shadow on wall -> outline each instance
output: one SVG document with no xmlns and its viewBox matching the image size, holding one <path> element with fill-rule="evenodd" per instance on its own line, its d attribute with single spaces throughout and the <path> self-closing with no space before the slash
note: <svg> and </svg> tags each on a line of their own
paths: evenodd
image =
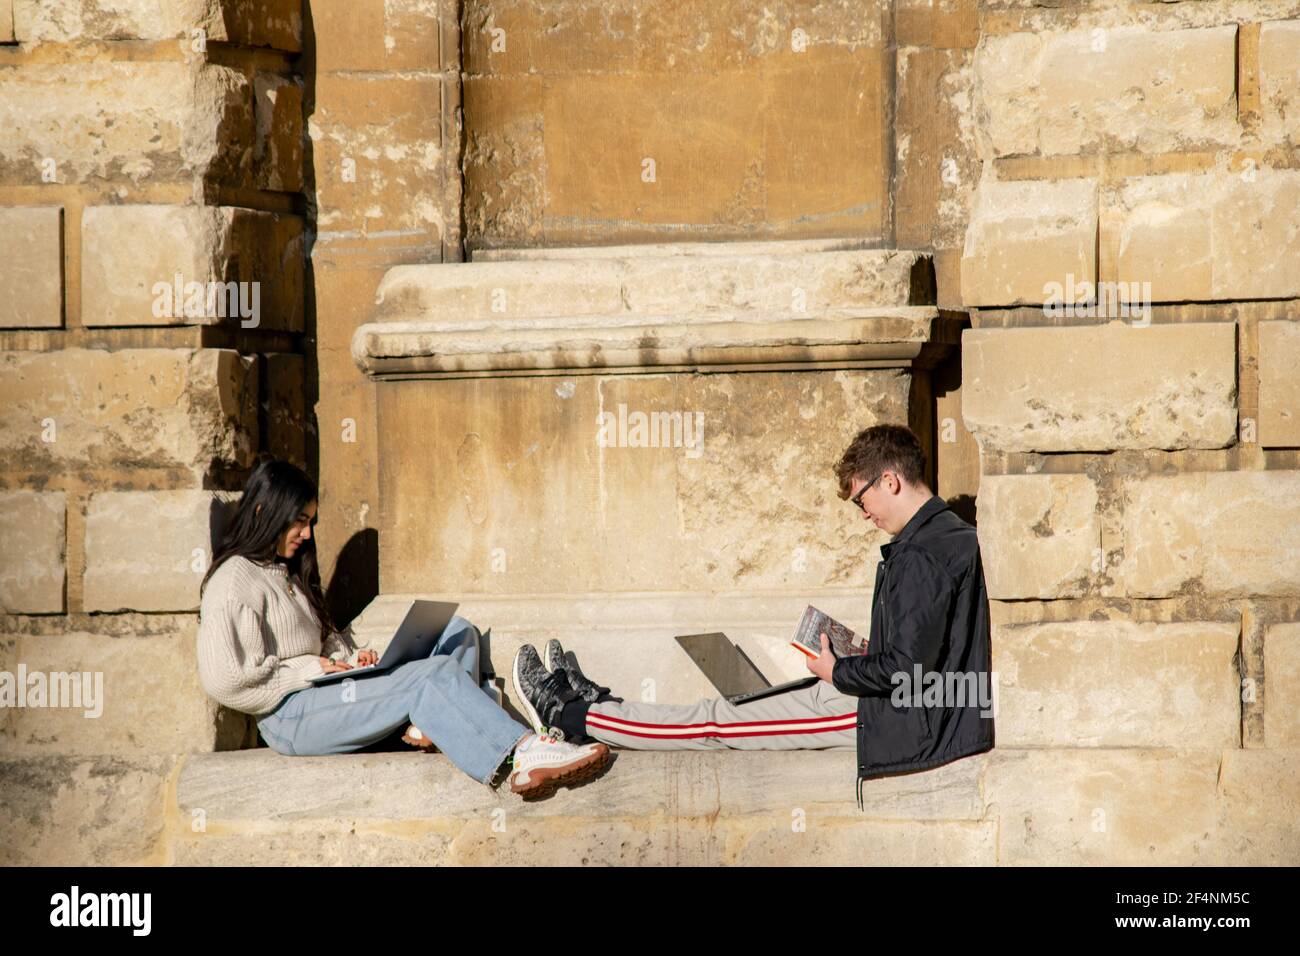
<svg viewBox="0 0 1300 956">
<path fill-rule="evenodd" d="M 339 552 L 326 592 L 327 607 L 336 627 L 342 630 L 379 594 L 378 568 L 379 558 L 378 532 L 370 527 L 354 534 Z"/>
</svg>

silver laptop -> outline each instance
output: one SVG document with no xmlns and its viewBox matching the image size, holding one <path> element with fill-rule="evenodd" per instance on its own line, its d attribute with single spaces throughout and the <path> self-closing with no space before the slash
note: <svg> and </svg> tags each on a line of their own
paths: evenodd
<svg viewBox="0 0 1300 956">
<path fill-rule="evenodd" d="M 427 658 L 455 614 L 459 604 L 422 600 L 415 600 L 381 658 L 376 664 L 324 674 L 310 679 L 314 685 L 381 672 L 411 661 Z"/>
</svg>

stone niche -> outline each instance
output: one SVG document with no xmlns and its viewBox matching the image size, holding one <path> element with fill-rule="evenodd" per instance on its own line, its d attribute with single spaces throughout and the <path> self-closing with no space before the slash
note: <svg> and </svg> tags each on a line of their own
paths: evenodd
<svg viewBox="0 0 1300 956">
<path fill-rule="evenodd" d="M 375 320 L 355 332 L 352 355 L 378 384 L 380 595 L 354 625 L 359 636 L 382 644 L 415 594 L 461 601 L 462 613 L 491 633 L 492 664 L 503 673 L 518 642 L 560 637 L 624 694 L 650 686 L 661 701 L 712 690 L 671 637 L 700 630 L 725 630 L 771 679 L 799 674 L 803 662 L 787 642 L 806 604 L 814 603 L 854 627 L 867 628 L 878 545 L 889 539 L 837 497 L 832 465 L 857 430 L 880 422 L 905 423 L 932 441 L 929 371 L 959 342 L 961 320 L 935 307 L 932 263 L 921 253 L 866 248 L 851 239 L 490 251 L 461 264 L 396 266 L 379 285 Z"/>
</svg>

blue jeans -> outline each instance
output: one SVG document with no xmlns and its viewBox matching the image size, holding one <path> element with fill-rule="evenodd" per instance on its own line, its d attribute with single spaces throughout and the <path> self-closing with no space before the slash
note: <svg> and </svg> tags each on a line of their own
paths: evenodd
<svg viewBox="0 0 1300 956">
<path fill-rule="evenodd" d="M 517 742 L 532 730 L 512 719 L 479 685 L 479 633 L 470 622 L 458 616 L 452 619 L 427 657 L 382 672 L 298 690 L 286 696 L 275 711 L 258 719 L 259 733 L 271 748 L 285 755 L 324 755 L 361 749 L 411 722 L 443 752 L 460 770 L 488 785 Z"/>
</svg>

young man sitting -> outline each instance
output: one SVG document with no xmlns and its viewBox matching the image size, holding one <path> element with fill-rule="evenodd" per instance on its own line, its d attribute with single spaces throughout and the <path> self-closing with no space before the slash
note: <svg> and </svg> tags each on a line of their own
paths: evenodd
<svg viewBox="0 0 1300 956">
<path fill-rule="evenodd" d="M 863 779 L 927 769 L 991 749 L 995 741 L 987 691 L 991 656 L 988 603 L 976 531 L 926 485 L 924 454 L 914 433 L 898 425 L 878 425 L 858 433 L 835 467 L 840 499 L 848 499 L 865 519 L 893 535 L 877 568 L 867 654 L 836 659 L 824 634 L 820 657 L 808 660 L 808 669 L 820 679 L 815 685 L 738 705 L 715 697 L 680 706 L 627 702 L 585 677 L 572 654 L 566 655 L 557 640 L 547 643 L 545 663 L 530 644 L 520 649 L 514 661 L 513 686 L 536 730 L 551 726 L 574 743 L 588 738 L 629 749 L 647 750 L 724 748 L 758 750 L 858 748 L 858 804 Z M 924 686 L 934 686 L 936 675 L 947 690 L 938 703 L 915 682 L 920 675 Z"/>
</svg>

